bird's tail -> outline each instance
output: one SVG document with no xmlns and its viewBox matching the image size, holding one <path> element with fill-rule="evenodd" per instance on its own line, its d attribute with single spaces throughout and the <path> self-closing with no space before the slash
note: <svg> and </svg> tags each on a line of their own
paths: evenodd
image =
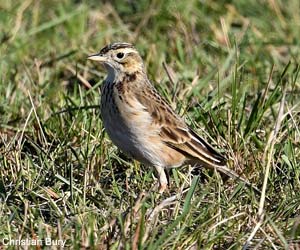
<svg viewBox="0 0 300 250">
<path fill-rule="evenodd" d="M 242 177 L 234 171 L 230 169 L 225 165 L 221 165 L 211 164 L 209 165 L 205 165 L 205 167 L 213 170 L 216 170 L 223 175 L 224 175 L 235 180 L 237 180 L 243 183 L 248 187 L 252 189 L 258 194 L 260 195 L 261 194 L 261 190 L 260 190 L 251 183 L 246 179 Z M 196 166 L 202 167 L 204 165 L 201 165 L 197 164 Z"/>
</svg>

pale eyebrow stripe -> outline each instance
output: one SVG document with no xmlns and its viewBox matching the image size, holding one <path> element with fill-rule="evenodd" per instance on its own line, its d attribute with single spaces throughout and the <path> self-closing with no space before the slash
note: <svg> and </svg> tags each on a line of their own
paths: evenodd
<svg viewBox="0 0 300 250">
<path fill-rule="evenodd" d="M 134 49 L 130 48 L 124 48 L 123 49 L 119 49 L 115 50 L 118 52 L 122 52 L 127 54 L 132 53 L 136 53 L 138 52 Z"/>
</svg>

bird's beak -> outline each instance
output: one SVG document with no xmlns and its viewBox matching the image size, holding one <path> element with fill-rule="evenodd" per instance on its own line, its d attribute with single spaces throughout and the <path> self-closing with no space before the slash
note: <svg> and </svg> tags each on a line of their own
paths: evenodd
<svg viewBox="0 0 300 250">
<path fill-rule="evenodd" d="M 94 54 L 87 57 L 87 59 L 95 61 L 104 62 L 106 61 L 106 57 L 104 56 L 99 53 L 95 54 Z"/>
</svg>

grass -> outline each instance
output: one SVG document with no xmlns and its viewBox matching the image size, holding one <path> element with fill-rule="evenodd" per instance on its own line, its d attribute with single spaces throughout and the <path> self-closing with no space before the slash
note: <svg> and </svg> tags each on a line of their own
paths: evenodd
<svg viewBox="0 0 300 250">
<path fill-rule="evenodd" d="M 0 2 L 0 143 L 0 247 L 12 249 L 16 246 L 6 244 L 8 239 L 39 239 L 66 240 L 65 247 L 78 249 L 300 249 L 300 143 L 299 22 L 299 4 L 298 0 L 252 1 L 102 1 L 4 1 Z M 208 140 L 229 158 L 229 166 L 263 191 L 261 196 L 234 180 L 223 182 L 219 175 L 202 171 L 197 173 L 189 166 L 170 170 L 170 188 L 161 196 L 155 190 L 156 180 L 153 169 L 139 164 L 120 152 L 111 142 L 105 133 L 99 115 L 99 87 L 106 75 L 99 66 L 86 60 L 87 55 L 97 51 L 111 41 L 126 41 L 134 43 L 143 56 L 150 77 L 159 91 L 199 134 Z M 53 243 L 52 248 L 61 248 Z M 42 248 L 47 248 L 44 241 Z"/>
</svg>

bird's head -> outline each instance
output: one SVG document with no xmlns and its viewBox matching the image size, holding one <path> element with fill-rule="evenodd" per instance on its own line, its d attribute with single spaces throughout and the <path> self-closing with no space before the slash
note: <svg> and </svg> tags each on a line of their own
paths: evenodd
<svg viewBox="0 0 300 250">
<path fill-rule="evenodd" d="M 131 74 L 135 72 L 140 71 L 144 69 L 143 62 L 137 50 L 131 44 L 122 42 L 114 43 L 108 45 L 101 49 L 99 53 L 89 56 L 88 59 L 92 60 L 97 61 L 104 65 L 106 69 L 110 72 L 114 71 L 114 74 L 119 73 Z"/>
</svg>

